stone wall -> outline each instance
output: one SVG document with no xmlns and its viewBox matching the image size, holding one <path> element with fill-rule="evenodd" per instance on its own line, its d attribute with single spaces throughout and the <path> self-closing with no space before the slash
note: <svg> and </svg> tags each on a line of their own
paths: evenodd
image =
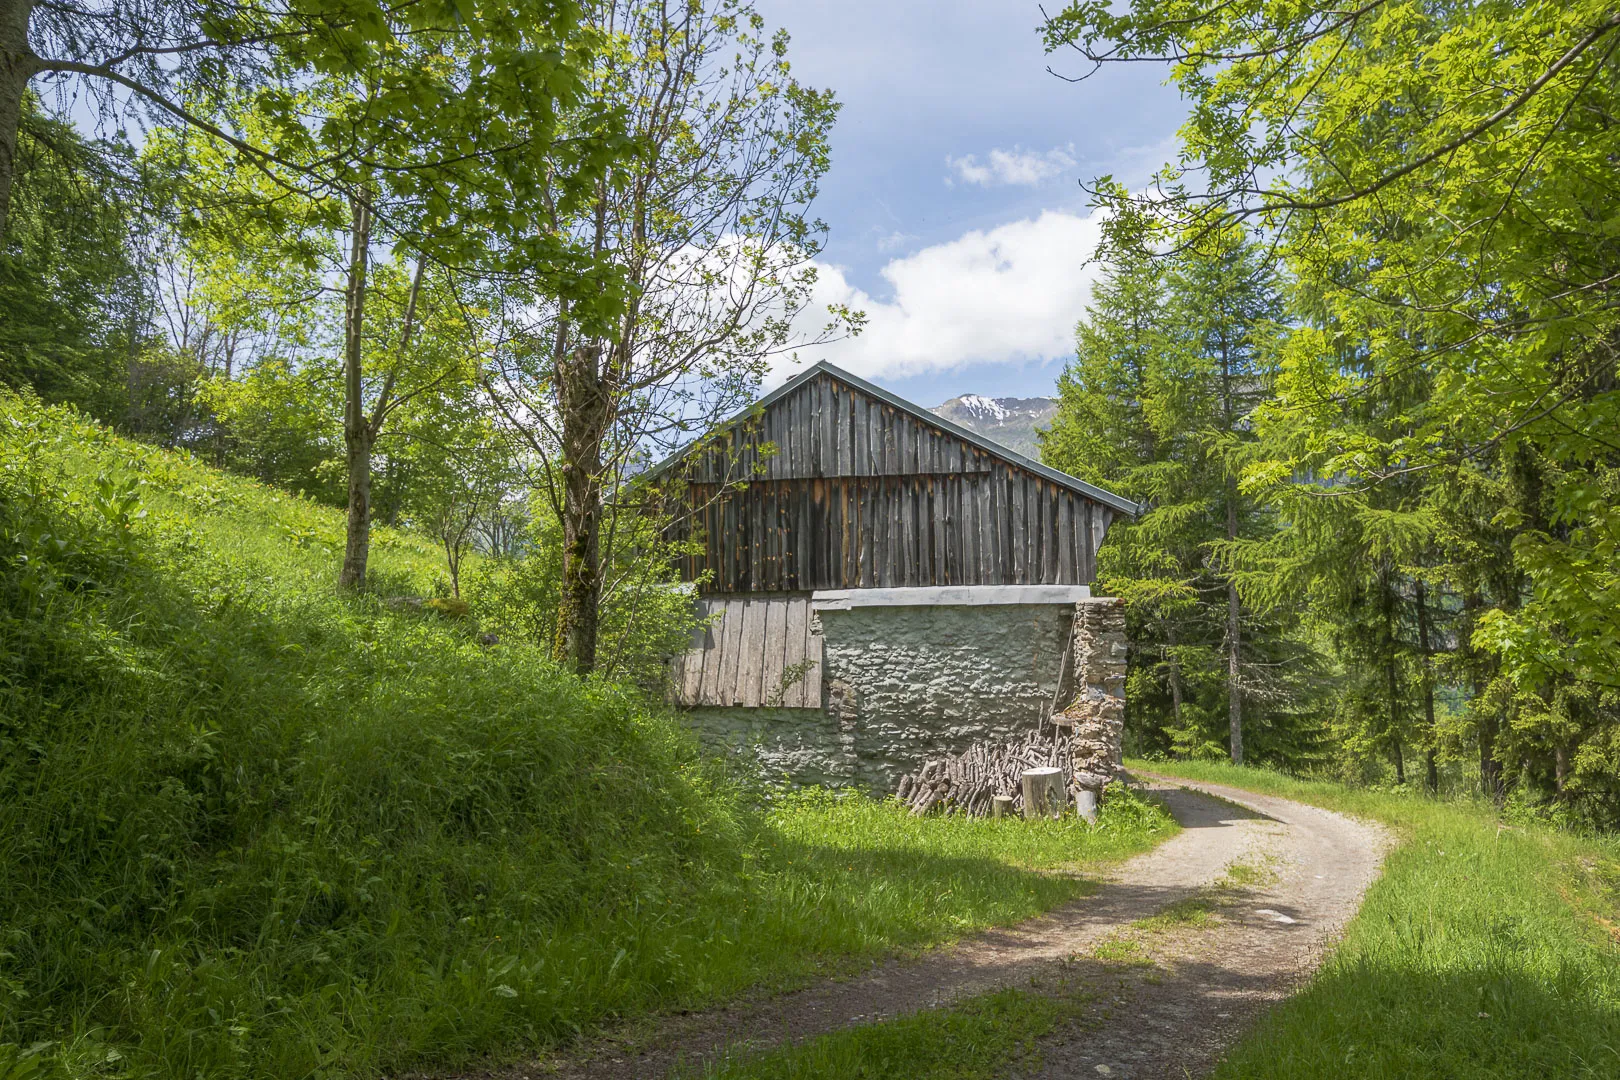
<svg viewBox="0 0 1620 1080">
<path fill-rule="evenodd" d="M 1117 650 L 1110 613 L 1118 610 L 1114 601 L 1087 601 L 1080 604 L 1021 604 L 870 606 L 816 612 L 823 641 L 823 710 L 694 708 L 689 717 L 708 748 L 741 755 L 769 777 L 787 776 L 800 783 L 850 784 L 885 792 L 924 759 L 963 750 L 971 743 L 984 738 L 1021 738 L 1070 699 L 1089 717 L 1113 718 L 1112 698 L 1123 693 L 1123 616 L 1118 617 L 1118 679 L 1104 685 Z M 1073 644 L 1077 651 L 1068 665 L 1064 654 Z M 1098 681 L 1095 695 L 1088 686 L 1094 673 Z M 1074 634 L 1077 610 L 1082 635 Z"/>
<path fill-rule="evenodd" d="M 1074 627 L 1074 694 L 1060 718 L 1073 728 L 1073 752 L 1076 777 L 1082 787 L 1097 787 L 1114 778 L 1121 770 L 1128 646 L 1123 600 L 1101 599 L 1077 605 Z"/>
</svg>

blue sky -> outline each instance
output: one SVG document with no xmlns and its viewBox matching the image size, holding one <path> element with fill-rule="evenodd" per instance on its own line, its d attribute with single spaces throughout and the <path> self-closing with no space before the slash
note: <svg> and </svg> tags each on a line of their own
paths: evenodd
<svg viewBox="0 0 1620 1080">
<path fill-rule="evenodd" d="M 1049 394 L 1071 348 L 1073 325 L 1082 313 L 1095 267 L 1086 266 L 1097 232 L 1078 182 L 1107 173 L 1138 184 L 1165 160 L 1184 109 L 1158 67 L 1115 68 L 1075 85 L 1047 73 L 1047 64 L 1073 70 L 1065 58 L 1045 56 L 1037 32 L 1040 8 L 1020 0 L 756 0 L 762 16 L 792 33 L 789 58 L 801 82 L 834 90 L 843 107 L 832 138 L 833 164 L 815 209 L 832 230 L 822 263 L 821 301 L 844 300 L 869 312 L 870 327 L 859 339 L 801 351 L 803 362 L 827 358 L 926 406 L 969 391 L 1000 397 Z"/>
</svg>

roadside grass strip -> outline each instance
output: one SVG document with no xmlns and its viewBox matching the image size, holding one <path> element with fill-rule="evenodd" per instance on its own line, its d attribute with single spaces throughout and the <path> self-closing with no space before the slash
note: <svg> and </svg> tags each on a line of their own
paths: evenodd
<svg viewBox="0 0 1620 1080">
<path fill-rule="evenodd" d="M 1039 1040 L 1080 1019 L 1091 998 L 1062 980 L 1055 984 L 998 990 L 973 997 L 949 1007 L 921 1011 L 833 1033 L 761 1055 L 714 1063 L 702 1071 L 676 1071 L 681 1080 L 893 1080 L 986 1080 L 1039 1066 Z"/>
<path fill-rule="evenodd" d="M 1401 838 L 1344 937 L 1306 988 L 1272 1012 L 1224 1058 L 1215 1080 L 1345 1080 L 1352 1077 L 1499 1080 L 1620 1077 L 1620 942 L 1614 929 L 1620 914 L 1620 845 L 1612 838 L 1590 839 L 1535 824 L 1508 824 L 1489 803 L 1364 790 L 1223 764 L 1132 762 L 1137 768 L 1267 793 L 1387 823 Z"/>
</svg>

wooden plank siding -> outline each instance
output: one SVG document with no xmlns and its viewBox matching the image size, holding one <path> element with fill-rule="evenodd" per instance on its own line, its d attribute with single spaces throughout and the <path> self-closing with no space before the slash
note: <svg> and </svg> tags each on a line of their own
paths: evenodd
<svg viewBox="0 0 1620 1080">
<path fill-rule="evenodd" d="M 823 372 L 712 437 L 712 441 L 687 455 L 664 483 L 669 540 L 692 543 L 696 550 L 678 560 L 680 574 L 707 594 L 782 593 L 828 589 L 979 585 L 1088 584 L 1094 580 L 1096 549 L 1116 512 L 1073 487 L 931 424 L 917 415 Z M 706 659 L 697 680 L 705 697 L 712 686 Z"/>
<path fill-rule="evenodd" d="M 812 631 L 809 596 L 736 599 L 698 599 L 698 613 L 705 626 L 695 636 L 690 650 L 673 661 L 670 693 L 681 706 L 821 708 L 822 638 Z"/>
</svg>

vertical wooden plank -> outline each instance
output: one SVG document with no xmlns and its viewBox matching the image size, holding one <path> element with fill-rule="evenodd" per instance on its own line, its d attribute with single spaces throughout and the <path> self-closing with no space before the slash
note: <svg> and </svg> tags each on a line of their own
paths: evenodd
<svg viewBox="0 0 1620 1080">
<path fill-rule="evenodd" d="M 737 697 L 744 707 L 759 707 L 763 702 L 762 686 L 766 643 L 765 636 L 766 609 L 770 601 L 765 599 L 750 599 L 745 602 L 739 657 Z"/>
<path fill-rule="evenodd" d="M 782 476 L 787 477 L 797 476 L 799 448 L 797 414 L 802 395 L 796 392 L 779 403 L 777 407 L 783 416 L 780 427 L 784 465 Z"/>
<path fill-rule="evenodd" d="M 862 422 L 867 428 L 867 455 L 860 465 L 860 475 L 865 476 L 874 476 L 879 471 L 876 467 L 876 458 L 878 458 L 878 446 L 874 440 L 881 438 L 881 430 L 878 426 L 878 417 L 881 411 L 876 402 L 862 394 L 859 407 L 862 408 Z"/>
<path fill-rule="evenodd" d="M 707 628 L 700 626 L 693 636 L 694 640 L 687 654 L 681 693 L 682 704 L 689 707 L 701 704 L 702 683 L 704 666 L 707 657 L 706 646 L 708 638 Z M 697 601 L 698 617 L 703 618 L 709 606 L 703 601 Z"/>
<path fill-rule="evenodd" d="M 800 479 L 796 483 L 796 502 L 795 529 L 796 561 L 794 585 L 795 589 L 808 590 L 813 588 L 813 566 L 811 550 L 811 524 L 810 480 Z"/>
<path fill-rule="evenodd" d="M 1093 555 L 1093 575 L 1095 575 L 1095 557 L 1113 517 L 1113 512 L 1106 507 L 1098 506 L 1094 512 L 1092 549 Z"/>
<path fill-rule="evenodd" d="M 993 494 L 995 489 L 995 473 L 979 475 L 978 481 L 979 527 L 980 531 L 979 584 L 998 584 L 999 580 L 996 576 L 997 566 L 995 557 L 994 534 Z"/>
<path fill-rule="evenodd" d="M 862 519 L 863 548 L 862 587 L 875 587 L 880 547 L 878 536 L 882 521 L 879 483 L 878 479 L 869 475 L 864 481 Z"/>
<path fill-rule="evenodd" d="M 1020 471 L 1010 469 L 1010 493 L 1009 522 L 1011 529 L 1011 563 L 1014 583 L 1027 585 L 1027 546 L 1028 532 L 1026 518 L 1027 505 L 1024 474 Z"/>
<path fill-rule="evenodd" d="M 853 455 L 850 473 L 854 476 L 864 476 L 868 474 L 869 441 L 869 430 L 867 420 L 869 409 L 869 401 L 864 394 L 854 393 L 852 397 L 852 435 Z"/>
<path fill-rule="evenodd" d="M 1058 579 L 1058 562 L 1060 527 L 1059 517 L 1060 503 L 1060 491 L 1055 484 L 1047 483 L 1045 496 L 1046 512 L 1046 526 L 1044 568 L 1044 579 L 1046 583 L 1056 583 Z"/>
<path fill-rule="evenodd" d="M 781 704 L 781 682 L 783 677 L 785 652 L 786 614 L 790 599 L 773 599 L 761 602 L 765 605 L 765 616 L 761 684 L 762 704 Z"/>
<path fill-rule="evenodd" d="M 1074 584 L 1072 571 L 1074 528 L 1074 497 L 1067 491 L 1060 494 L 1058 528 L 1058 559 L 1056 583 L 1061 584 Z"/>
<path fill-rule="evenodd" d="M 823 454 L 821 417 L 823 377 L 818 377 L 812 381 L 799 392 L 804 396 L 806 409 L 805 426 L 809 436 L 809 457 L 805 476 L 820 476 Z"/>
<path fill-rule="evenodd" d="M 1028 504 L 1031 539 L 1029 571 L 1031 583 L 1041 584 L 1041 578 L 1044 554 L 1044 523 L 1045 501 L 1044 481 L 1034 477 L 1028 477 L 1026 481 L 1029 500 Z"/>
<path fill-rule="evenodd" d="M 687 662 L 690 652 L 683 652 L 675 655 L 669 660 L 666 671 L 668 691 L 667 696 L 672 697 L 675 705 L 684 705 L 683 694 Z"/>
<path fill-rule="evenodd" d="M 970 472 L 964 479 L 964 498 L 967 506 L 968 526 L 970 539 L 969 550 L 968 583 L 973 584 L 986 584 L 983 574 L 984 554 L 983 543 L 984 539 L 983 520 L 985 507 L 982 493 L 984 488 L 983 476 Z"/>
<path fill-rule="evenodd" d="M 820 634 L 808 633 L 804 657 L 810 665 L 805 677 L 805 697 L 806 707 L 820 709 L 822 702 L 822 674 L 823 640 Z M 807 619 L 807 631 L 811 620 Z"/>
<path fill-rule="evenodd" d="M 847 587 L 858 587 L 858 577 L 859 534 L 858 527 L 858 490 L 854 476 L 846 476 L 840 486 L 841 517 L 840 528 L 842 555 L 842 579 L 847 583 Z M 853 472 L 853 457 L 850 465 Z"/>
<path fill-rule="evenodd" d="M 705 705 L 721 705 L 719 687 L 725 617 L 729 601 L 717 600 L 708 602 L 707 612 L 713 618 L 705 633 L 705 650 L 699 703 Z"/>
<path fill-rule="evenodd" d="M 823 443 L 823 458 L 819 475 L 828 476 L 836 475 L 838 471 L 838 441 L 836 423 L 836 385 L 830 377 L 823 377 L 820 381 L 820 402 L 821 410 L 820 421 Z"/>
<path fill-rule="evenodd" d="M 1080 531 L 1077 540 L 1081 548 L 1080 561 L 1081 584 L 1094 584 L 1094 550 L 1092 540 L 1092 523 L 1095 505 L 1088 499 L 1082 503 L 1081 512 Z"/>
<path fill-rule="evenodd" d="M 719 704 L 730 706 L 740 704 L 737 693 L 743 617 L 746 600 L 732 600 L 727 602 L 721 645 L 721 661 L 719 670 L 718 691 Z"/>
<path fill-rule="evenodd" d="M 1054 532 L 1052 540 L 1053 558 L 1053 581 L 1062 583 L 1065 575 L 1065 548 L 1063 542 L 1066 532 L 1064 518 L 1064 510 L 1069 501 L 1070 495 L 1067 491 L 1057 488 L 1054 484 L 1053 506 Z"/>
<path fill-rule="evenodd" d="M 914 587 L 918 582 L 916 526 L 917 522 L 916 505 L 918 497 L 919 478 L 914 474 L 900 477 L 903 495 L 901 507 L 902 553 L 902 585 Z"/>
<path fill-rule="evenodd" d="M 807 626 L 809 611 L 809 600 L 801 597 L 794 597 L 786 602 L 783 663 L 785 671 L 797 667 L 804 659 L 807 637 Z M 805 685 L 802 676 L 783 695 L 783 707 L 805 707 Z"/>
</svg>

